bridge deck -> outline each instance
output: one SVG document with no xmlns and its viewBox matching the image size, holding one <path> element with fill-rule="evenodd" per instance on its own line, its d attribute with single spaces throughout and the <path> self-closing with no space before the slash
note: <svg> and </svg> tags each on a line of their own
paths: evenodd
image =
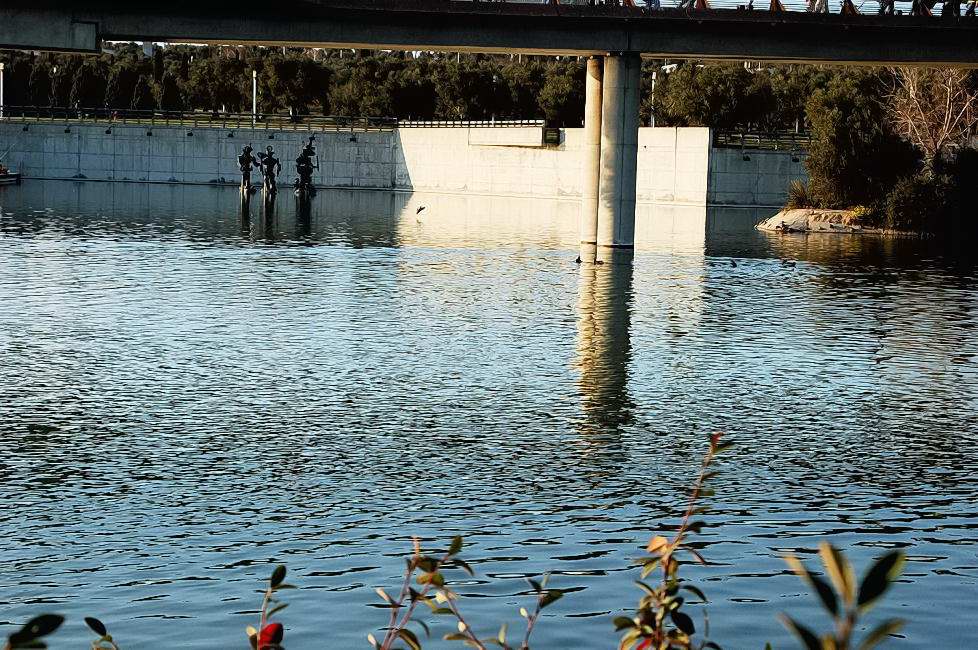
<svg viewBox="0 0 978 650">
<path fill-rule="evenodd" d="M 361 48 L 587 55 L 614 52 L 638 52 L 649 56 L 746 59 L 794 62 L 889 64 L 942 64 L 978 67 L 978 19 L 929 17 L 821 14 L 728 9 L 693 12 L 670 7 L 652 13 L 628 7 L 430 0 L 294 0 L 269 12 L 267 3 L 254 0 L 175 0 L 164 2 L 119 2 L 115 0 L 34 0 L 14 8 L 0 5 L 0 46 L 88 50 L 97 49 L 99 39 L 255 44 Z"/>
</svg>

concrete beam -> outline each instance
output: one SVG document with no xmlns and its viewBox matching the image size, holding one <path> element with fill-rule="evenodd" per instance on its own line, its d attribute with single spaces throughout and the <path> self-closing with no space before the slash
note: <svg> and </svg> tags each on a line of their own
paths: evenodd
<svg viewBox="0 0 978 650">
<path fill-rule="evenodd" d="M 16 49 L 39 49 L 57 51 L 98 53 L 102 47 L 97 20 L 74 20 L 70 12 L 56 9 L 0 7 L 0 47 Z"/>
<path fill-rule="evenodd" d="M 978 21 L 962 17 L 957 20 L 911 16 L 842 16 L 822 13 L 715 10 L 689 12 L 670 8 L 650 14 L 628 7 L 548 6 L 550 5 L 432 0 L 292 0 L 271 12 L 256 0 L 174 0 L 169 2 L 86 0 L 34 0 L 16 7 L 0 6 L 0 46 L 89 50 L 93 27 L 76 28 L 73 25 L 94 25 L 95 35 L 104 39 L 444 51 L 601 55 L 609 52 L 635 52 L 654 57 L 763 60 L 780 62 L 879 64 L 879 65 L 926 64 L 978 67 Z"/>
</svg>

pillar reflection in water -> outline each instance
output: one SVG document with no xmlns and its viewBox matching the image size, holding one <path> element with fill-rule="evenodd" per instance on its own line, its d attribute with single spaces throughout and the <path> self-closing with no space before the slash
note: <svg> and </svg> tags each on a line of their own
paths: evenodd
<svg viewBox="0 0 978 650">
<path fill-rule="evenodd" d="M 632 274 L 631 251 L 617 251 L 612 261 L 602 264 L 581 264 L 578 309 L 578 366 L 580 373 L 579 385 L 581 390 L 584 419 L 582 429 L 585 444 L 604 445 L 617 439 L 620 427 L 631 422 L 634 405 L 628 393 L 628 375 L 631 358 L 630 327 L 630 314 L 632 306 Z"/>
</svg>

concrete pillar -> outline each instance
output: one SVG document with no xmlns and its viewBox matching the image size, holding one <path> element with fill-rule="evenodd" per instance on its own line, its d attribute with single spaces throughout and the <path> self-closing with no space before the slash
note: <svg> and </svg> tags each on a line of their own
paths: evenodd
<svg viewBox="0 0 978 650">
<path fill-rule="evenodd" d="M 602 114 L 602 84 L 604 63 L 602 57 L 590 57 L 587 62 L 586 75 L 586 94 L 584 127 L 582 195 L 580 226 L 580 259 L 585 262 L 595 262 L 598 219 Z"/>
<path fill-rule="evenodd" d="M 637 159 L 641 70 L 641 61 L 638 54 L 628 53 L 605 57 L 603 78 L 602 123 L 600 153 L 600 175 L 597 240 L 598 248 L 634 248 Z"/>
</svg>

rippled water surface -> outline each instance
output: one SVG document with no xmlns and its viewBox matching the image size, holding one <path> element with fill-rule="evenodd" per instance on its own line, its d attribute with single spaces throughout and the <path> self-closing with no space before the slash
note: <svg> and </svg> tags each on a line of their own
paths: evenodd
<svg viewBox="0 0 978 650">
<path fill-rule="evenodd" d="M 573 591 L 545 616 L 536 633 L 539 648 L 611 648 L 616 642 L 609 620 L 638 599 L 629 562 L 653 533 L 674 526 L 708 431 L 724 430 L 738 445 L 723 461 L 713 510 L 701 538 L 710 566 L 688 571 L 713 600 L 709 612 L 715 638 L 728 648 L 795 647 L 775 618 L 781 610 L 822 625 L 815 601 L 779 559 L 785 551 L 807 552 L 829 537 L 863 565 L 889 547 L 904 547 L 910 557 L 904 577 L 874 616 L 898 615 L 911 621 L 893 648 L 978 646 L 973 615 L 978 589 L 978 351 L 975 268 L 918 242 L 837 237 L 769 237 L 746 227 L 754 214 L 712 211 L 704 241 L 703 209 L 643 208 L 645 241 L 631 265 L 575 266 L 576 203 L 372 192 L 320 194 L 308 219 L 297 215 L 288 196 L 267 219 L 256 204 L 243 222 L 232 190 L 30 181 L 0 194 L 0 624 L 14 624 L 45 610 L 71 616 L 52 647 L 86 647 L 85 614 L 102 617 L 125 647 L 246 648 L 242 629 L 255 620 L 260 584 L 274 563 L 287 562 L 294 584 L 284 616 L 288 648 L 357 648 L 386 621 L 373 588 L 397 586 L 412 534 L 436 542 L 464 533 L 475 579 L 458 576 L 464 609 L 490 633 L 527 603 L 525 577 L 551 571 L 553 585 Z M 433 620 L 433 637 L 447 632 L 446 622 Z"/>
</svg>

